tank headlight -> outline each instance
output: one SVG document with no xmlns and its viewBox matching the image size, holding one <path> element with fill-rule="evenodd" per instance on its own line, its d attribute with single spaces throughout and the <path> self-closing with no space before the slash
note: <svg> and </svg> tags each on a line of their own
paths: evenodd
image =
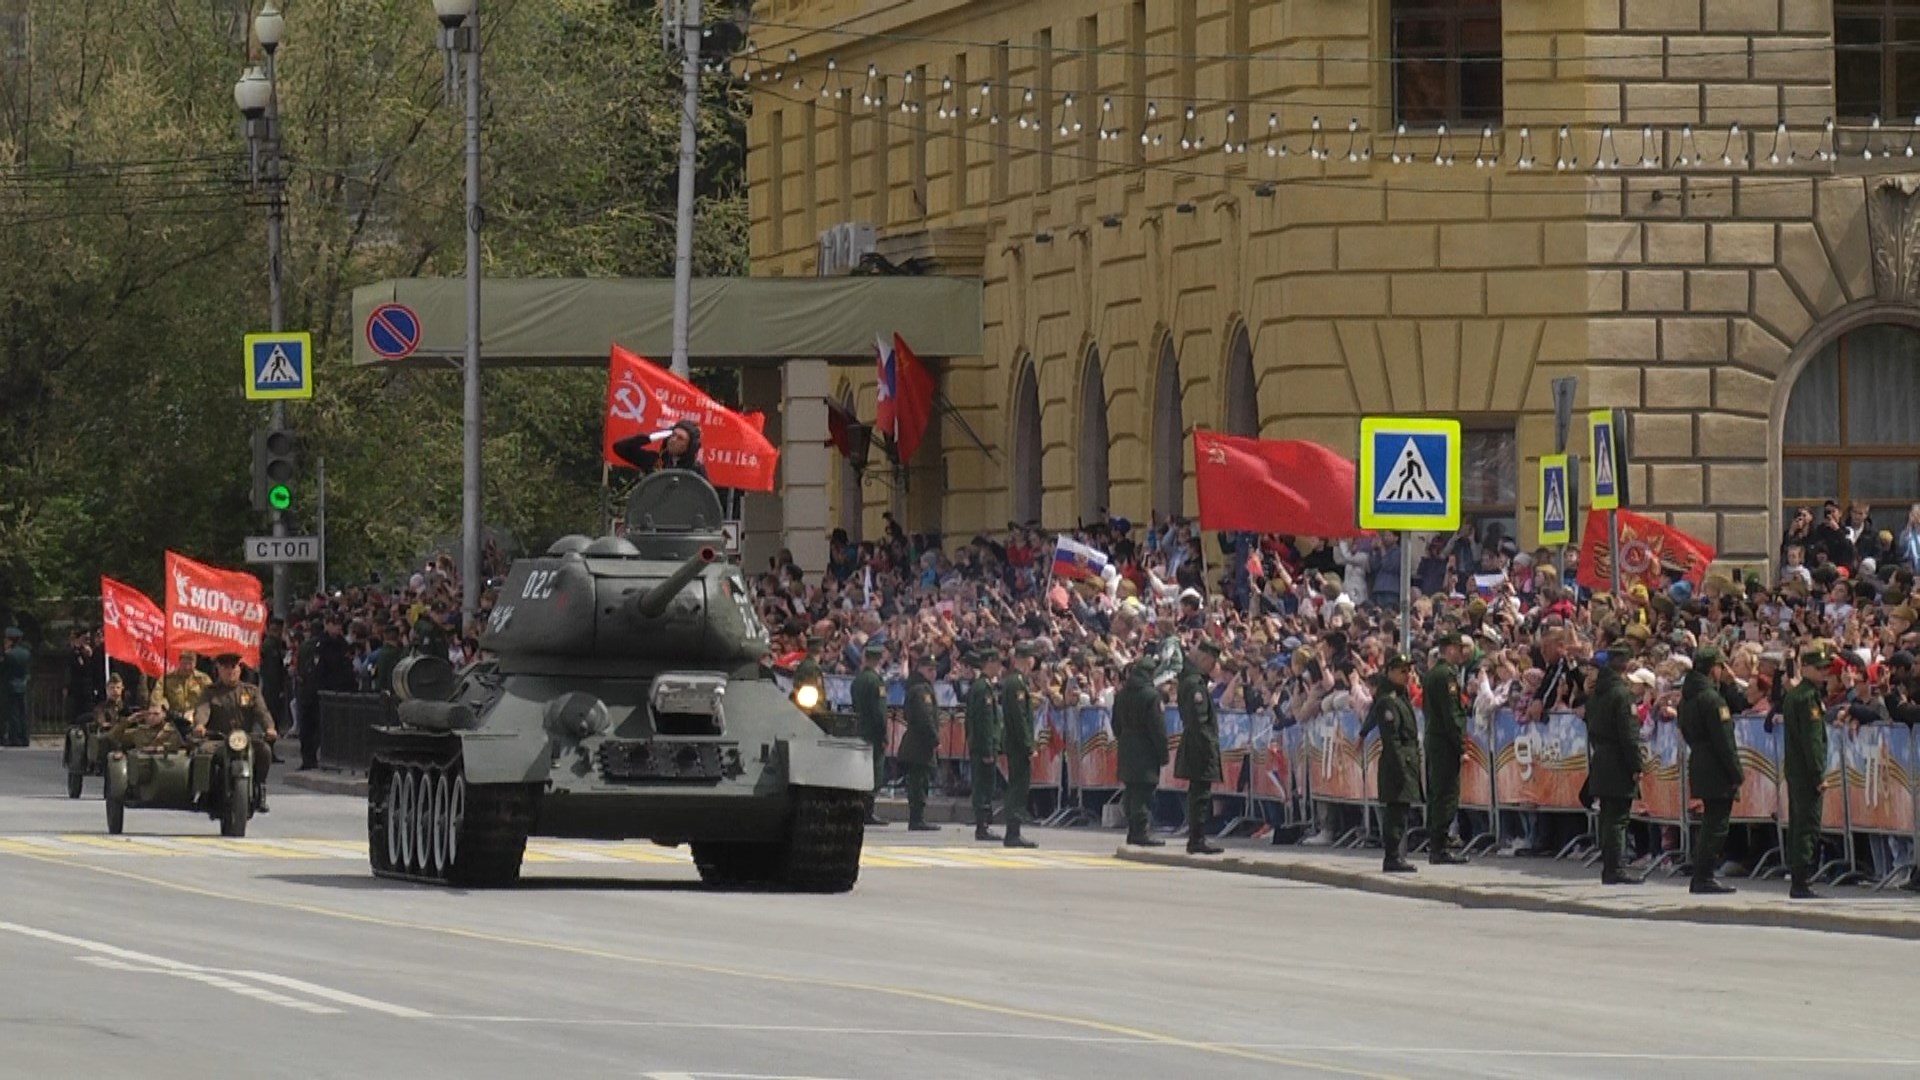
<svg viewBox="0 0 1920 1080">
<path fill-rule="evenodd" d="M 242 753 L 248 749 L 250 742 L 248 735 L 243 731 L 236 730 L 230 732 L 226 740 L 229 750 L 235 753 Z"/>
<path fill-rule="evenodd" d="M 820 705 L 821 695 L 818 687 L 811 684 L 803 684 L 794 691 L 794 703 L 804 711 L 812 712 Z"/>
</svg>

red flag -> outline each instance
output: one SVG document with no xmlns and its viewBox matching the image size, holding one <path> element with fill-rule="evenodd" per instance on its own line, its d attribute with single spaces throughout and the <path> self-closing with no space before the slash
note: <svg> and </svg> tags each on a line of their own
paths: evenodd
<svg viewBox="0 0 1920 1080">
<path fill-rule="evenodd" d="M 110 578 L 102 577 L 104 643 L 107 654 L 134 665 L 144 674 L 156 678 L 163 677 L 167 670 L 166 644 L 168 621 L 158 606 L 140 591 Z"/>
<path fill-rule="evenodd" d="M 260 662 L 260 647 L 268 616 L 260 581 L 253 574 L 220 570 L 168 551 L 165 558 L 168 584 L 166 612 L 166 647 L 168 663 L 175 662 L 182 651 L 192 650 L 202 655 L 239 654 L 245 664 L 257 668 Z"/>
<path fill-rule="evenodd" d="M 911 350 L 900 335 L 895 334 L 893 339 L 897 363 L 894 404 L 896 428 L 895 436 L 901 462 L 907 462 L 914 456 L 933 418 L 936 393 L 934 377 Z"/>
<path fill-rule="evenodd" d="M 897 390 L 897 354 L 892 346 L 885 338 L 876 337 L 876 356 L 877 392 L 874 429 L 892 439 L 896 439 L 897 423 L 895 405 Z"/>
<path fill-rule="evenodd" d="M 1306 441 L 1261 440 L 1235 437 L 1198 429 L 1194 433 L 1195 471 L 1202 528 L 1336 539 L 1364 535 L 1355 520 L 1357 482 L 1355 466 L 1324 446 Z"/>
<path fill-rule="evenodd" d="M 1650 591 L 1661 589 L 1665 583 L 1664 572 L 1677 572 L 1699 588 L 1716 553 L 1712 547 L 1671 526 L 1633 512 L 1619 510 L 1618 521 L 1621 584 L 1624 589 L 1636 583 L 1645 584 Z M 1589 510 L 1578 578 L 1579 584 L 1596 591 L 1610 590 L 1613 562 L 1605 511 Z"/>
<path fill-rule="evenodd" d="M 763 435 L 765 417 L 759 413 L 741 414 L 723 407 L 704 392 L 653 363 L 616 345 L 612 348 L 603 442 L 603 458 L 609 464 L 629 468 L 632 464 L 614 453 L 614 443 L 629 437 L 667 429 L 678 420 L 692 419 L 701 425 L 701 461 L 715 487 L 771 492 L 779 453 Z"/>
<path fill-rule="evenodd" d="M 838 402 L 829 400 L 827 404 L 829 436 L 826 445 L 835 449 L 844 457 L 853 458 L 851 431 L 857 421 L 853 413 Z"/>
</svg>

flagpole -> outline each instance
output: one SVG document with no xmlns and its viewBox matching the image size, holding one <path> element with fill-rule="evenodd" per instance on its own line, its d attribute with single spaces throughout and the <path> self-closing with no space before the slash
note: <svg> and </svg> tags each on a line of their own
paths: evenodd
<svg viewBox="0 0 1920 1080">
<path fill-rule="evenodd" d="M 1413 649 L 1413 634 L 1411 618 L 1411 596 L 1414 565 L 1412 555 L 1414 534 L 1410 531 L 1401 531 L 1401 610 L 1402 632 L 1405 652 L 1411 657 Z"/>
<path fill-rule="evenodd" d="M 1607 511 L 1612 593 L 1616 604 L 1620 603 L 1621 574 L 1617 509 Z"/>
</svg>

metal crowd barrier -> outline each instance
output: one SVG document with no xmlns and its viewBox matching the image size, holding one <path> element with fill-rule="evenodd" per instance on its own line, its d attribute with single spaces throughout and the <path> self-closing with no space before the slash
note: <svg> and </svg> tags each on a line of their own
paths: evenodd
<svg viewBox="0 0 1920 1080">
<path fill-rule="evenodd" d="M 360 771 L 367 769 L 371 763 L 374 727 L 395 723 L 395 707 L 391 698 L 385 694 L 321 692 L 318 697 L 321 726 L 320 760 L 325 765 Z"/>
</svg>

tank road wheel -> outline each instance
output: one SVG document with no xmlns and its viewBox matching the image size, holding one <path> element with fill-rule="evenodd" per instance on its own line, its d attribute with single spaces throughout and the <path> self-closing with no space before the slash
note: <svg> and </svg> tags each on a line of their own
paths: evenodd
<svg viewBox="0 0 1920 1080">
<path fill-rule="evenodd" d="M 431 842 L 432 859 L 429 865 L 432 872 L 438 875 L 444 875 L 448 861 L 449 819 L 449 780 L 443 771 L 437 774 L 432 787 Z"/>
<path fill-rule="evenodd" d="M 793 789 L 795 808 L 781 864 L 780 885 L 794 891 L 816 893 L 840 893 L 850 891 L 857 880 L 865 828 L 866 810 L 865 797 L 858 792 L 829 789 L 798 787 Z"/>
<path fill-rule="evenodd" d="M 528 838 L 535 820 L 537 787 L 524 784 L 466 784 L 460 762 L 451 764 L 450 814 L 453 826 L 449 841 L 449 859 L 445 879 L 453 885 L 484 888 L 511 885 L 519 878 Z"/>
<path fill-rule="evenodd" d="M 435 821 L 433 809 L 435 781 L 434 771 L 421 769 L 415 771 L 413 783 L 415 798 L 410 820 L 413 826 L 412 868 L 418 872 L 437 875 L 432 853 Z"/>
<path fill-rule="evenodd" d="M 394 854 L 396 867 L 404 872 L 410 872 L 413 867 L 412 847 L 413 829 L 411 820 L 413 808 L 414 773 L 410 767 L 400 766 L 396 771 L 391 802 L 393 809 L 390 819 L 390 831 L 394 836 L 392 849 Z"/>
<path fill-rule="evenodd" d="M 446 836 L 446 865 L 451 867 L 458 861 L 460 850 L 459 840 L 465 815 L 466 787 L 463 775 L 456 768 L 447 779 L 448 793 L 448 816 Z"/>
<path fill-rule="evenodd" d="M 221 824 L 221 835 L 227 837 L 243 838 L 246 834 L 247 826 L 252 813 L 252 782 L 235 774 L 228 777 L 229 788 Z"/>
</svg>

